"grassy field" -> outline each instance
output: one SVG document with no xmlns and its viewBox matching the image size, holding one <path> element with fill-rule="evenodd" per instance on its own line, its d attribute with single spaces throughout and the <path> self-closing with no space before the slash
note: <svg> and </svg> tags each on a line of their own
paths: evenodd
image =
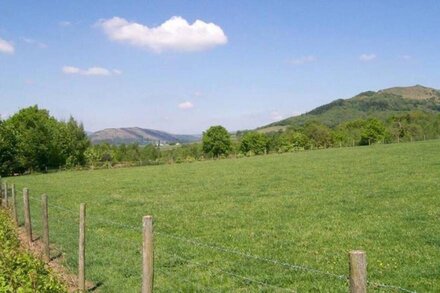
<svg viewBox="0 0 440 293">
<path fill-rule="evenodd" d="M 157 292 L 194 292 L 198 291 L 275 292 L 289 290 L 301 292 L 346 292 L 348 286 L 344 276 L 348 274 L 348 251 L 352 249 L 367 250 L 370 290 L 397 292 L 397 289 L 378 287 L 375 283 L 393 285 L 419 292 L 440 292 L 440 140 L 412 143 L 322 150 L 187 164 L 104 170 L 71 172 L 10 178 L 20 191 L 23 187 L 30 187 L 36 233 L 40 233 L 41 224 L 38 198 L 46 192 L 50 200 L 51 240 L 66 253 L 67 265 L 75 271 L 76 265 L 79 203 L 86 202 L 88 206 L 87 278 L 97 283 L 102 292 L 139 292 L 141 281 L 141 217 L 151 213 L 155 220 L 155 285 Z"/>
</svg>

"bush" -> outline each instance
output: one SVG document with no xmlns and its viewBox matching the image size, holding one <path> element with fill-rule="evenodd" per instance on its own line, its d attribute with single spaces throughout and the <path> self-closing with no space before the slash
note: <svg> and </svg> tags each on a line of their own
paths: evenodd
<svg viewBox="0 0 440 293">
<path fill-rule="evenodd" d="M 241 152 L 250 156 L 250 152 L 251 153 L 255 155 L 264 154 L 267 150 L 267 144 L 268 142 L 266 137 L 264 134 L 257 132 L 249 132 L 245 134 L 241 140 L 240 149 Z"/>
<path fill-rule="evenodd" d="M 29 253 L 24 251 L 20 248 L 20 244 L 16 230 L 6 212 L 1 209 L 0 214 L 0 292 L 62 292 L 67 292 L 66 288 L 54 277 L 41 260 L 35 258 Z"/>
</svg>

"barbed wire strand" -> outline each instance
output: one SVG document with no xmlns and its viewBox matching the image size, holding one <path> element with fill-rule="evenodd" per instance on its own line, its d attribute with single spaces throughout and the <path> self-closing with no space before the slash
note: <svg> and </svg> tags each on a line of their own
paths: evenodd
<svg viewBox="0 0 440 293">
<path fill-rule="evenodd" d="M 196 285 L 196 287 L 203 289 L 203 292 L 209 291 L 212 292 L 219 292 L 211 288 L 204 286 L 203 286 L 199 283 L 195 283 L 191 280 L 187 278 L 183 277 L 179 277 L 179 280 L 181 280 L 191 285 Z M 155 272 L 159 272 L 164 274 L 170 277 L 174 278 L 177 277 L 170 272 L 169 272 L 160 268 L 155 268 Z"/>
<path fill-rule="evenodd" d="M 306 271 L 311 273 L 320 274 L 336 278 L 341 280 L 348 281 L 348 275 L 340 275 L 329 272 L 316 269 L 305 266 L 269 258 L 259 256 L 240 251 L 235 249 L 227 248 L 218 245 L 214 245 L 206 243 L 193 239 L 158 231 L 154 231 L 155 234 L 164 236 L 172 239 L 186 242 L 198 247 L 201 247 L 226 253 L 237 255 L 243 257 L 257 260 L 285 267 L 290 269 Z M 142 231 L 142 228 L 113 221 L 100 217 L 93 217 L 98 222 L 104 223 L 121 228 L 124 228 L 136 231 Z M 396 286 L 373 282 L 369 282 L 369 284 L 383 288 L 386 288 L 398 290 L 405 292 L 416 293 L 415 291 Z M 47 204 L 50 206 L 60 210 L 72 213 L 76 213 L 76 211 L 60 206 L 52 204 Z M 38 201 L 35 197 L 31 199 Z"/>
<path fill-rule="evenodd" d="M 295 290 L 287 288 L 280 287 L 266 282 L 255 280 L 251 278 L 234 273 L 215 267 L 214 267 L 191 260 L 190 260 L 175 253 L 171 254 L 169 253 L 165 253 L 171 256 L 176 257 L 186 262 L 193 264 L 197 266 L 205 267 L 210 273 L 210 274 L 215 273 L 210 270 L 213 270 L 217 272 L 241 279 L 245 281 L 255 283 L 265 287 L 270 287 L 279 290 L 291 292 L 296 292 Z"/>
<path fill-rule="evenodd" d="M 386 289 L 396 290 L 409 293 L 417 293 L 417 291 L 412 290 L 404 288 L 397 286 L 392 285 L 388 285 L 380 283 L 367 281 L 367 283 L 369 286 L 373 286 Z"/>
</svg>

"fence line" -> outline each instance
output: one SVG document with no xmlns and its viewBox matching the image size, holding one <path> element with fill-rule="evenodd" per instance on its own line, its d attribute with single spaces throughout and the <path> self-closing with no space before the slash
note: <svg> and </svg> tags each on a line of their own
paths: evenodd
<svg viewBox="0 0 440 293">
<path fill-rule="evenodd" d="M 204 289 L 203 290 L 203 292 L 208 292 L 206 291 L 213 292 L 219 292 L 215 290 L 214 290 L 211 288 L 210 288 L 200 285 L 200 283 L 196 283 L 196 284 L 192 281 L 187 278 L 181 277 L 179 277 L 179 280 L 182 280 L 187 283 L 193 286 L 195 285 L 196 287 Z M 172 277 L 174 278 L 175 276 L 165 270 L 159 268 L 155 268 L 155 272 L 156 271 L 160 272 L 170 277 Z"/>
<path fill-rule="evenodd" d="M 170 256 L 176 257 L 188 263 L 195 264 L 193 265 L 205 267 L 210 273 L 214 273 L 210 270 L 214 270 L 218 273 L 220 273 L 232 276 L 243 280 L 246 281 L 258 284 L 265 287 L 270 287 L 275 289 L 280 290 L 291 292 L 296 292 L 296 290 L 285 288 L 270 284 L 265 282 L 252 279 L 250 277 L 242 276 L 238 274 L 223 270 L 219 268 L 214 268 L 211 266 L 204 264 L 191 260 L 188 259 L 176 254 L 176 253 L 171 254 L 167 253 Z"/>
<path fill-rule="evenodd" d="M 240 250 L 225 247 L 215 244 L 215 245 L 203 242 L 197 239 L 181 236 L 159 231 L 155 231 L 154 234 L 166 237 L 175 240 L 188 243 L 197 248 L 205 248 L 242 257 L 269 263 L 293 270 L 299 270 L 322 275 L 333 277 L 346 282 L 349 276 L 336 274 L 326 271 L 316 269 L 306 266 L 300 265 L 278 260 L 251 254 Z M 222 273 L 228 275 L 250 282 L 273 288 L 295 292 L 291 289 L 281 287 L 256 280 L 217 268 L 214 269 L 219 273 Z M 139 232 L 142 231 L 142 228 L 113 221 L 100 217 L 94 217 L 95 222 L 107 224 L 121 228 L 128 229 Z M 397 290 L 410 293 L 415 293 L 416 291 L 411 290 L 397 286 L 373 282 L 367 282 L 369 286 L 380 287 L 378 288 Z M 72 215 L 78 213 L 71 209 L 61 206 L 49 203 L 48 206 L 59 210 L 65 212 L 71 213 Z M 213 269 L 207 265 L 186 259 L 174 253 L 173 256 L 198 266 L 202 266 Z M 30 200 L 41 203 L 41 200 L 29 196 Z M 5 192 L 2 189 L 1 198 L 3 201 Z M 64 234 L 70 237 L 75 238 L 74 234 Z M 56 223 L 62 223 L 58 219 Z M 26 213 L 26 203 L 24 206 Z M 31 238 L 29 242 L 33 242 Z M 111 235 L 106 235 L 111 237 Z M 39 215 L 37 217 L 38 220 Z"/>
<path fill-rule="evenodd" d="M 193 245 L 196 246 L 231 254 L 266 262 L 285 267 L 295 270 L 300 270 L 307 271 L 312 273 L 321 274 L 340 279 L 344 281 L 348 279 L 348 275 L 342 275 L 334 274 L 329 272 L 316 269 L 301 265 L 286 262 L 254 255 L 234 249 L 226 248 L 218 245 L 214 245 L 198 241 L 199 240 L 184 237 L 182 236 L 178 236 L 163 232 L 155 231 L 155 235 L 160 235 L 176 240 L 184 241 Z M 129 225 L 113 221 L 99 217 L 95 217 L 93 218 L 99 222 L 104 223 L 122 228 L 126 228 L 135 231 L 142 231 L 142 228 Z M 68 212 L 73 213 L 73 211 L 69 209 L 55 205 L 49 204 L 49 206 Z"/>
</svg>

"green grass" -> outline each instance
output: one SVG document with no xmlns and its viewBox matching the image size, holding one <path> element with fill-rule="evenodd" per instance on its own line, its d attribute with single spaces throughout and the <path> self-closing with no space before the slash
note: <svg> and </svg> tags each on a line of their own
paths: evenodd
<svg viewBox="0 0 440 293">
<path fill-rule="evenodd" d="M 76 270 L 79 203 L 86 202 L 88 206 L 87 247 L 87 278 L 99 284 L 102 292 L 138 292 L 141 284 L 141 219 L 143 215 L 153 215 L 155 223 L 155 285 L 157 292 L 231 291 L 242 292 L 277 292 L 279 287 L 305 292 L 313 291 L 347 292 L 347 282 L 332 275 L 298 269 L 233 253 L 229 250 L 282 262 L 301 265 L 337 275 L 348 275 L 348 250 L 363 249 L 367 251 L 369 281 L 395 285 L 420 292 L 429 291 L 440 291 L 440 179 L 440 141 L 323 150 L 195 163 L 108 170 L 71 172 L 11 178 L 18 188 L 29 187 L 34 198 L 32 211 L 36 230 L 39 234 L 41 224 L 38 198 L 43 192 L 48 194 L 50 203 L 73 211 L 50 208 L 51 240 L 66 253 L 67 265 Z M 371 284 L 370 289 L 386 291 Z M 173 236 L 184 237 L 192 241 L 180 239 Z M 202 244 L 221 247 L 216 249 Z"/>
</svg>

